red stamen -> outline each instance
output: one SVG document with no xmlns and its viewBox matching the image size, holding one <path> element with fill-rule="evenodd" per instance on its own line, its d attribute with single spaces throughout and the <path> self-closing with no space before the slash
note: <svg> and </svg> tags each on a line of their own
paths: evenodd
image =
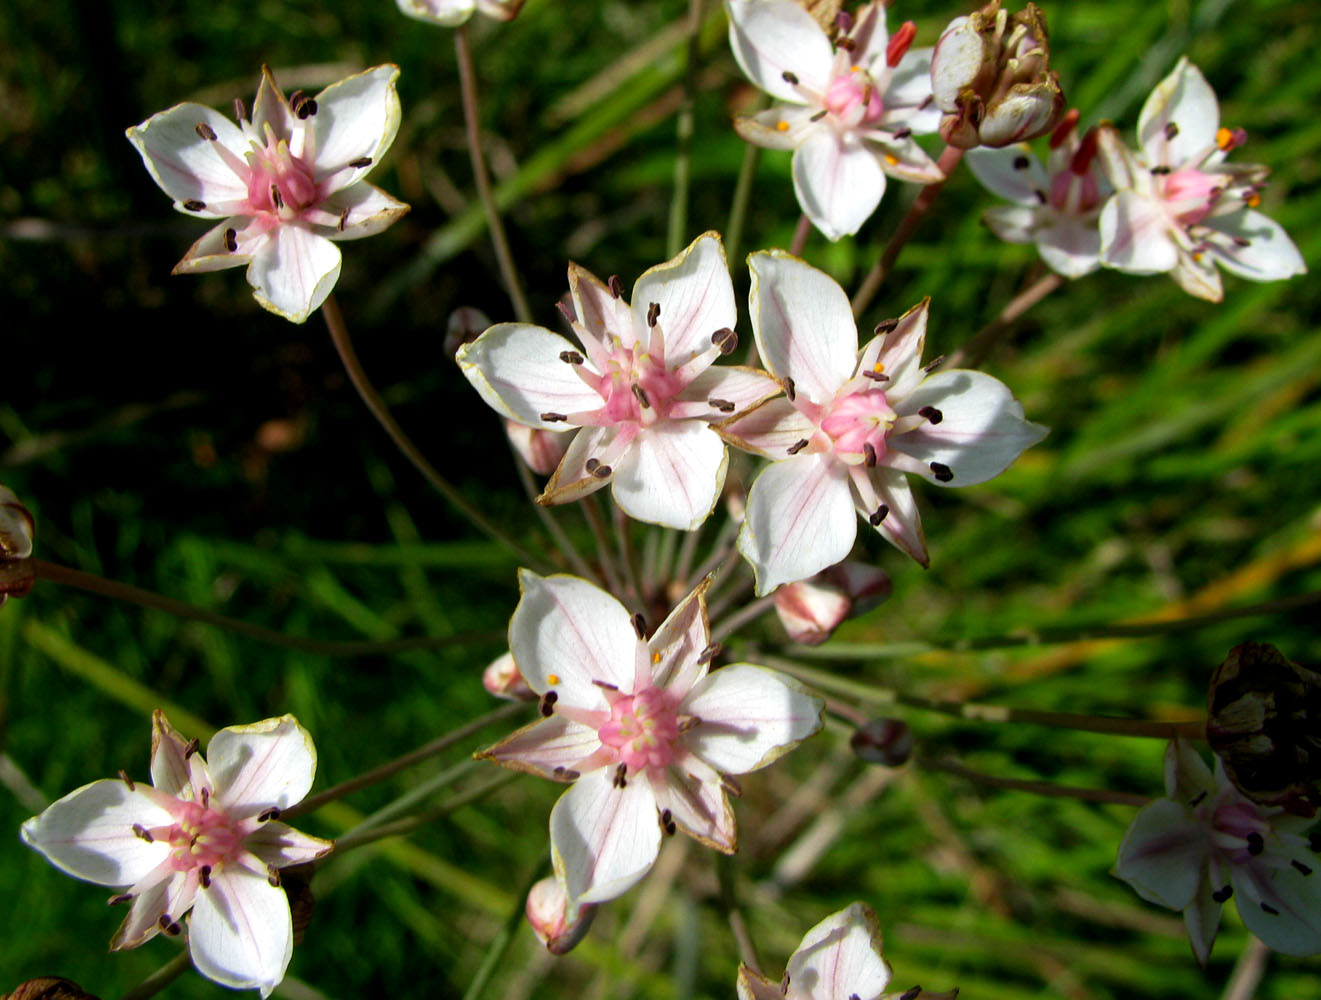
<svg viewBox="0 0 1321 1000">
<path fill-rule="evenodd" d="M 1070 170 L 1080 176 L 1087 174 L 1098 150 L 1099 131 L 1094 127 L 1087 131 L 1083 138 L 1070 163 Z"/>
<path fill-rule="evenodd" d="M 1052 150 L 1057 148 L 1063 144 L 1074 130 L 1080 118 L 1080 113 L 1078 109 L 1074 108 L 1069 110 L 1061 121 L 1052 132 L 1049 141 L 1049 146 Z"/>
<path fill-rule="evenodd" d="M 907 21 L 892 35 L 887 46 L 886 55 L 887 65 L 892 68 L 897 67 L 914 40 L 917 32 L 916 24 L 912 21 Z"/>
</svg>

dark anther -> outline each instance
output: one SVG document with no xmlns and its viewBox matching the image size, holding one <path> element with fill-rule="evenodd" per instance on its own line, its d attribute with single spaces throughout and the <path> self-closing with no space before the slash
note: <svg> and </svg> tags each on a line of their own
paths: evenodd
<svg viewBox="0 0 1321 1000">
<path fill-rule="evenodd" d="M 210 125 L 204 122 L 200 122 L 195 127 L 195 131 L 203 140 L 214 141 L 218 138 L 216 133 Z"/>
<path fill-rule="evenodd" d="M 603 480 L 609 477 L 612 473 L 612 467 L 608 465 L 599 464 L 592 472 L 593 476 Z"/>
<path fill-rule="evenodd" d="M 621 299 L 623 295 L 623 287 L 618 275 L 610 275 L 607 284 L 612 296 L 616 299 Z"/>
<path fill-rule="evenodd" d="M 1163 176 L 1171 173 L 1171 167 L 1167 166 L 1156 166 L 1151 168 L 1150 173 L 1156 176 Z"/>
<path fill-rule="evenodd" d="M 1296 859 L 1291 859 L 1291 864 L 1298 872 L 1304 876 L 1310 876 L 1313 870 L 1311 867 Z"/>
<path fill-rule="evenodd" d="M 1040 189 L 1036 189 L 1033 193 L 1040 204 L 1044 205 L 1047 204 L 1048 200 L 1046 193 Z"/>
<path fill-rule="evenodd" d="M 586 460 L 585 464 L 585 468 L 588 473 L 593 473 L 601 464 L 599 460 L 593 457 Z"/>
<path fill-rule="evenodd" d="M 945 355 L 942 354 L 937 357 L 923 366 L 923 371 L 927 373 L 931 373 L 943 363 L 945 359 Z"/>
<path fill-rule="evenodd" d="M 608 691 L 618 691 L 619 689 L 617 685 L 600 679 L 592 679 L 591 683 L 601 689 Z"/>
<path fill-rule="evenodd" d="M 810 116 L 809 121 L 814 123 L 823 119 L 828 113 L 828 109 L 823 109 Z"/>
<path fill-rule="evenodd" d="M 941 423 L 943 419 L 943 415 L 942 411 L 935 407 L 928 405 L 919 409 L 918 414 L 926 418 L 930 423 L 935 424 Z"/>
<path fill-rule="evenodd" d="M 718 398 L 712 398 L 707 401 L 710 406 L 724 413 L 730 413 L 734 411 L 736 407 L 734 402 Z"/>
<path fill-rule="evenodd" d="M 869 468 L 874 468 L 878 461 L 875 447 L 869 442 L 864 442 L 863 448 L 864 454 L 864 463 Z"/>
<path fill-rule="evenodd" d="M 640 613 L 637 613 L 632 616 L 631 622 L 639 639 L 645 639 L 646 635 L 646 624 L 644 616 Z"/>
<path fill-rule="evenodd" d="M 727 355 L 731 353 L 736 349 L 738 342 L 737 336 L 733 330 L 729 328 L 720 328 L 711 335 L 711 342 L 716 345 L 722 355 Z"/>
<path fill-rule="evenodd" d="M 838 39 L 836 47 L 845 51 L 851 52 L 855 50 L 857 44 L 856 40 L 850 37 L 845 36 Z"/>
<path fill-rule="evenodd" d="M 953 478 L 953 474 L 951 469 L 942 463 L 932 462 L 930 468 L 935 478 L 939 482 L 950 482 Z"/>
<path fill-rule="evenodd" d="M 141 824 L 135 824 L 131 827 L 133 832 L 138 838 L 150 843 L 154 842 L 154 839 L 149 831 Z"/>
<path fill-rule="evenodd" d="M 890 380 L 890 376 L 886 374 L 869 370 L 864 370 L 861 373 L 864 378 L 878 382 L 886 382 Z"/>
<path fill-rule="evenodd" d="M 784 380 L 784 391 L 789 401 L 794 401 L 796 397 L 796 384 L 792 377 L 786 376 Z"/>
<path fill-rule="evenodd" d="M 660 824 L 663 831 L 666 835 L 672 836 L 677 832 L 677 827 L 673 819 L 671 810 L 665 808 L 660 815 Z"/>
<path fill-rule="evenodd" d="M 271 185 L 270 190 L 271 201 L 274 207 L 277 211 L 282 209 L 284 204 L 282 195 L 279 190 L 275 185 Z"/>
<path fill-rule="evenodd" d="M 296 113 L 299 120 L 304 120 L 316 114 L 318 110 L 318 106 L 315 100 L 309 98 L 300 105 Z"/>
<path fill-rule="evenodd" d="M 1233 894 L 1233 889 L 1231 885 L 1224 885 L 1221 889 L 1217 890 L 1212 893 L 1212 899 L 1217 903 L 1223 904 L 1231 898 Z"/>
<path fill-rule="evenodd" d="M 199 869 L 199 883 L 202 889 L 210 888 L 211 882 L 211 866 L 201 866 Z"/>
<path fill-rule="evenodd" d="M 632 390 L 640 405 L 644 409 L 649 409 L 651 405 L 649 397 L 643 387 L 637 384 L 632 384 Z"/>
<path fill-rule="evenodd" d="M 241 123 L 247 118 L 247 110 L 245 105 L 241 98 L 235 98 L 233 102 L 233 108 L 236 120 Z"/>
<path fill-rule="evenodd" d="M 554 776 L 558 779 L 567 782 L 571 782 L 576 780 L 581 776 L 579 771 L 558 766 L 553 771 Z"/>
<path fill-rule="evenodd" d="M 702 721 L 699 717 L 693 716 L 683 716 L 678 723 L 677 730 L 680 734 L 690 731 L 702 725 Z"/>
<path fill-rule="evenodd" d="M 263 822 L 278 819 L 281 814 L 281 810 L 277 807 L 271 807 L 258 815 L 258 821 Z"/>
<path fill-rule="evenodd" d="M 911 129 L 906 127 L 895 131 L 893 134 L 893 139 L 898 140 L 903 140 L 909 138 L 911 135 Z"/>
<path fill-rule="evenodd" d="M 1261 909 L 1266 913 L 1270 915 L 1279 915 L 1279 911 L 1265 902 L 1261 902 L 1260 905 Z"/>
<path fill-rule="evenodd" d="M 231 228 L 226 228 L 223 238 L 224 247 L 229 252 L 235 252 L 237 249 L 237 234 L 235 229 Z"/>
<path fill-rule="evenodd" d="M 1192 799 L 1188 804 L 1190 808 L 1195 808 L 1202 801 L 1206 798 L 1207 792 L 1204 790 Z"/>
<path fill-rule="evenodd" d="M 722 646 L 718 643 L 711 643 L 704 648 L 699 654 L 696 661 L 700 665 L 709 663 L 721 650 Z"/>
<path fill-rule="evenodd" d="M 782 79 L 791 85 L 795 86 L 799 84 L 799 78 L 792 72 L 787 70 L 782 73 Z"/>
<path fill-rule="evenodd" d="M 107 905 L 112 906 L 119 905 L 130 901 L 135 897 L 130 893 L 121 893 L 108 898 Z"/>
<path fill-rule="evenodd" d="M 1176 123 L 1171 121 L 1167 123 L 1164 130 L 1165 138 L 1168 140 L 1173 140 L 1179 133 L 1179 128 Z"/>
<path fill-rule="evenodd" d="M 372 157 L 364 156 L 351 161 L 348 165 L 355 168 L 364 168 L 371 165 L 373 161 Z"/>
<path fill-rule="evenodd" d="M 660 304 L 653 302 L 649 304 L 647 316 L 647 322 L 648 326 L 654 328 L 658 321 L 660 314 Z"/>
<path fill-rule="evenodd" d="M 571 303 L 561 300 L 557 300 L 556 305 L 558 310 L 567 323 L 571 325 L 576 321 L 576 313 Z"/>
<path fill-rule="evenodd" d="M 1240 247 L 1247 247 L 1251 245 L 1250 240 L 1244 237 L 1235 235 L 1233 238 L 1233 242 Z"/>
<path fill-rule="evenodd" d="M 279 870 L 273 863 L 268 866 L 268 881 L 271 886 L 278 888 L 281 884 L 281 878 Z"/>
<path fill-rule="evenodd" d="M 874 527 L 879 526 L 885 519 L 889 512 L 888 505 L 882 504 L 869 516 L 869 524 Z"/>
<path fill-rule="evenodd" d="M 791 455 L 796 455 L 806 447 L 809 443 L 809 439 L 800 439 L 794 444 L 788 447 L 787 452 Z"/>
<path fill-rule="evenodd" d="M 1014 169 L 1019 170 L 1025 170 L 1029 168 L 1030 164 L 1029 158 L 1025 156 L 1019 156 L 1014 159 L 1013 164 Z"/>
<path fill-rule="evenodd" d="M 914 986 L 900 996 L 899 1000 L 916 1000 L 920 995 L 922 991 L 920 986 Z"/>
<path fill-rule="evenodd" d="M 545 693 L 542 697 L 539 704 L 539 712 L 544 717 L 550 717 L 554 711 L 553 707 L 559 697 L 556 691 L 552 690 Z"/>
<path fill-rule="evenodd" d="M 732 776 L 724 774 L 720 774 L 720 783 L 722 787 L 728 795 L 734 798 L 739 798 L 743 795 L 741 786 Z M 689 777 L 696 777 L 691 775 Z"/>
<path fill-rule="evenodd" d="M 550 423 L 562 422 L 567 420 L 567 416 L 563 414 L 549 411 L 539 414 L 540 419 L 545 422 Z"/>
<path fill-rule="evenodd" d="M 288 96 L 288 103 L 291 111 L 297 112 L 299 104 L 307 98 L 306 92 L 301 89 L 297 89 Z"/>
<path fill-rule="evenodd" d="M 570 350 L 560 352 L 559 357 L 562 362 L 573 365 L 580 365 L 584 363 L 584 359 L 583 355 L 576 351 Z"/>
<path fill-rule="evenodd" d="M 623 789 L 627 783 L 627 765 L 621 762 L 615 770 L 612 783 L 613 787 Z"/>
<path fill-rule="evenodd" d="M 158 921 L 158 923 L 162 930 L 169 934 L 173 925 L 173 922 L 168 914 L 169 913 L 162 913 Z"/>
<path fill-rule="evenodd" d="M 200 791 L 201 802 L 204 808 L 209 807 L 209 801 L 211 793 L 209 788 L 203 787 Z"/>
<path fill-rule="evenodd" d="M 1314 830 L 1309 836 L 1309 848 L 1315 853 L 1321 853 L 1321 830 Z"/>
<path fill-rule="evenodd" d="M 205 202 L 194 199 L 189 199 L 184 202 L 184 208 L 190 211 L 200 211 L 206 208 Z"/>
<path fill-rule="evenodd" d="M 874 335 L 883 335 L 888 334 L 897 328 L 899 321 L 898 319 L 885 319 L 875 325 L 874 330 Z"/>
<path fill-rule="evenodd" d="M 1248 851 L 1252 856 L 1257 856 L 1263 853 L 1264 849 L 1264 840 L 1260 833 L 1252 832 L 1245 838 Z"/>
<path fill-rule="evenodd" d="M 126 785 L 130 791 L 135 791 L 135 783 L 130 777 L 124 769 L 120 769 L 117 774 Z"/>
<path fill-rule="evenodd" d="M 345 230 L 350 211 L 350 208 L 344 208 L 340 216 L 338 223 L 338 229 L 341 233 Z"/>
</svg>

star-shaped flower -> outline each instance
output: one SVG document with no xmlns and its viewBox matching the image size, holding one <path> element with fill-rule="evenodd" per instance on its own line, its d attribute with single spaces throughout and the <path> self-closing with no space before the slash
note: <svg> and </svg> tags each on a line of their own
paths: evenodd
<svg viewBox="0 0 1321 1000">
<path fill-rule="evenodd" d="M 1200 71 L 1183 57 L 1172 73 L 1158 84 L 1143 106 L 1138 127 L 1140 154 L 1129 151 L 1113 128 L 1103 127 L 1100 133 L 1100 159 L 1117 193 L 1104 205 L 1100 220 L 1102 264 L 1131 273 L 1169 273 L 1187 293 L 1213 302 L 1224 297 L 1216 264 L 1241 277 L 1256 281 L 1281 280 L 1306 271 L 1301 255 L 1281 226 L 1257 210 L 1268 169 L 1259 165 L 1225 163 L 1226 155 L 1247 140 L 1242 129 L 1220 128 L 1217 98 Z"/>
<path fill-rule="evenodd" d="M 1167 795 L 1139 810 L 1120 846 L 1114 874 L 1129 883 L 1144 899 L 1183 912 L 1194 955 L 1205 966 L 1218 928 L 1222 903 L 1234 896 L 1244 925 L 1272 949 L 1295 956 L 1321 953 L 1321 875 L 1313 874 L 1317 859 L 1304 832 L 1315 821 L 1290 814 L 1280 808 L 1259 805 L 1246 798 L 1226 777 L 1218 759 L 1214 776 L 1199 754 L 1179 739 L 1167 747 L 1164 770 Z"/>
<path fill-rule="evenodd" d="M 931 374 L 921 364 L 927 313 L 925 300 L 897 321 L 880 325 L 874 338 L 858 351 L 856 326 L 846 294 L 832 278 L 781 250 L 751 254 L 752 283 L 749 306 L 758 348 L 767 369 L 780 378 L 786 393 L 718 426 L 731 444 L 773 460 L 753 482 L 737 547 L 755 570 L 759 595 L 781 584 L 803 579 L 846 558 L 856 539 L 855 511 L 877 531 L 924 566 L 929 561 L 918 512 L 905 473 L 914 473 L 942 486 L 966 486 L 998 476 L 1021 452 L 1045 437 L 1046 429 L 1025 420 L 1022 407 L 999 380 L 978 371 L 952 370 Z"/>
<path fill-rule="evenodd" d="M 891 36 L 886 32 L 884 3 L 870 3 L 861 8 L 849 28 L 830 37 L 804 8 L 791 0 L 728 0 L 731 48 L 742 69 L 757 86 L 784 103 L 752 117 L 736 119 L 735 126 L 741 137 L 763 147 L 794 150 L 792 168 L 796 195 L 803 211 L 831 241 L 856 233 L 877 207 L 886 189 L 886 174 L 923 185 L 943 180 L 943 173 L 911 136 L 935 132 L 941 115 L 931 100 L 931 49 L 910 49 L 916 27 L 909 21 Z"/>
<path fill-rule="evenodd" d="M 152 787 L 128 778 L 99 780 L 74 791 L 22 825 L 21 838 L 67 874 L 99 885 L 128 887 L 109 902 L 132 903 L 127 916 L 111 942 L 111 949 L 135 948 L 160 932 L 180 934 L 182 917 L 191 910 L 187 935 L 193 965 L 205 976 L 231 988 L 258 988 L 265 997 L 281 982 L 292 953 L 292 926 L 288 898 L 280 886 L 279 868 L 317 859 L 331 850 L 333 843 L 305 835 L 276 820 L 280 812 L 302 800 L 312 784 L 317 757 L 309 735 L 291 715 L 219 730 L 208 744 L 206 761 L 199 755 L 197 741 L 185 742 L 159 710 L 154 714 L 151 762 Z"/>
<path fill-rule="evenodd" d="M 656 859 L 662 835 L 680 830 L 725 854 L 736 851 L 736 823 L 725 792 L 738 788 L 729 777 L 763 768 L 820 728 L 822 703 L 782 674 L 743 662 L 707 672 L 716 648 L 710 644 L 703 585 L 687 597 L 648 639 L 641 638 L 642 628 L 613 597 L 585 581 L 567 576 L 541 577 L 524 569 L 520 574 L 522 596 L 509 626 L 510 649 L 529 686 L 540 695 L 542 720 L 524 728 L 479 755 L 503 765 L 572 784 L 550 813 L 552 864 L 566 891 L 566 909 L 616 898 L 641 880 Z"/>
<path fill-rule="evenodd" d="M 674 259 L 645 271 L 634 286 L 631 308 L 616 278 L 607 285 L 574 263 L 568 268 L 576 344 L 542 327 L 516 323 L 498 324 L 458 351 L 457 361 L 487 403 L 507 418 L 536 429 L 557 430 L 581 426 L 538 502 L 549 505 L 574 501 L 610 483 L 615 501 L 633 519 L 691 531 L 709 516 L 723 486 L 727 460 L 724 442 L 709 426 L 779 392 L 774 380 L 762 372 L 737 366 L 713 367 L 714 360 L 736 348 L 734 294 L 719 235 L 707 232 Z"/>
<path fill-rule="evenodd" d="M 447 27 L 456 27 L 464 23 L 476 12 L 500 21 L 511 21 L 520 11 L 525 0 L 396 0 L 399 10 L 410 17 Z"/>
<path fill-rule="evenodd" d="M 395 84 L 399 69 L 388 63 L 340 81 L 311 97 L 298 90 L 286 100 L 266 67 L 249 120 L 241 102 L 236 102 L 237 124 L 203 105 L 184 102 L 126 131 L 152 176 L 182 212 L 201 218 L 223 220 L 192 246 L 173 273 L 196 273 L 246 265 L 248 280 L 260 305 L 294 322 L 303 322 L 328 296 L 340 274 L 341 254 L 334 241 L 357 239 L 380 232 L 409 210 L 405 205 L 363 180 L 393 141 L 401 119 Z"/>
</svg>

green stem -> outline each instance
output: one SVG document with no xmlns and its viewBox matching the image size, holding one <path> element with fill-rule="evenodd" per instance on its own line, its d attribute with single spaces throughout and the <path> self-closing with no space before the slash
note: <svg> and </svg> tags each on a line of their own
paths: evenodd
<svg viewBox="0 0 1321 1000">
<path fill-rule="evenodd" d="M 467 141 L 476 188 L 484 211 L 493 247 L 504 283 L 518 320 L 523 323 L 532 323 L 532 315 L 513 260 L 500 212 L 494 198 L 482 149 L 476 77 L 465 26 L 459 26 L 454 33 L 455 45 Z"/>
<path fill-rule="evenodd" d="M 623 583 L 611 555 L 598 495 L 589 495 L 581 500 L 581 507 L 593 536 L 596 545 L 598 562 L 607 585 L 607 589 L 616 594 L 623 594 Z"/>
<path fill-rule="evenodd" d="M 700 57 L 699 39 L 702 0 L 690 0 L 687 28 L 687 45 L 682 102 L 676 118 L 676 151 L 674 169 L 674 188 L 670 206 L 667 244 L 669 257 L 675 257 L 685 246 L 688 221 L 688 203 L 691 175 L 691 157 L 694 128 L 694 110 L 697 70 Z"/>
<path fill-rule="evenodd" d="M 772 609 L 774 604 L 774 594 L 769 594 L 750 602 L 731 614 L 717 625 L 712 627 L 711 636 L 713 642 L 722 642 L 741 627 L 755 620 Z"/>
<path fill-rule="evenodd" d="M 500 637 L 492 633 L 474 633 L 444 637 L 414 637 L 382 641 L 335 641 L 293 636 L 226 616 L 140 588 L 60 565 L 33 559 L 32 564 L 38 578 L 103 596 L 167 613 L 182 619 L 202 622 L 267 644 L 330 657 L 385 655 L 416 650 L 427 650 L 468 643 L 486 642 Z"/>
<path fill-rule="evenodd" d="M 757 952 L 737 897 L 736 876 L 733 859 L 725 855 L 717 855 L 716 860 L 720 905 L 724 911 L 739 952 L 741 962 L 755 973 L 761 973 Z"/>
<path fill-rule="evenodd" d="M 980 784 L 995 788 L 1027 792 L 1046 797 L 1078 799 L 1082 801 L 1142 807 L 1150 803 L 1151 799 L 1147 796 L 1104 789 L 1097 789 L 1060 785 L 1045 781 L 1009 778 L 991 775 L 971 769 L 954 760 L 919 757 L 916 762 L 925 769 L 950 774 Z"/>
<path fill-rule="evenodd" d="M 498 775 L 477 786 L 455 794 L 438 806 L 392 823 L 368 827 L 364 824 L 350 831 L 336 840 L 333 857 L 343 856 L 347 851 L 359 848 L 383 839 L 409 833 L 435 820 L 450 814 L 482 798 L 515 779 L 516 775 L 508 773 Z"/>
<path fill-rule="evenodd" d="M 503 960 L 525 918 L 526 910 L 526 898 L 545 870 L 544 862 L 534 869 L 530 877 L 526 879 L 504 924 L 489 946 L 464 995 L 462 1000 L 479 1000 L 494 973 Z"/>
<path fill-rule="evenodd" d="M 158 994 L 176 980 L 191 967 L 191 959 L 189 951 L 185 947 L 172 959 L 132 989 L 124 994 L 120 1000 L 145 1000 Z"/>
<path fill-rule="evenodd" d="M 351 380 L 365 404 L 399 449 L 428 481 L 457 511 L 504 548 L 519 561 L 544 573 L 549 571 L 547 564 L 533 555 L 490 520 L 455 487 L 431 465 L 393 417 L 383 399 L 368 378 L 354 350 L 348 330 L 335 298 L 332 294 L 326 299 L 321 308 L 333 342 Z"/>
<path fill-rule="evenodd" d="M 554 542 L 569 564 L 575 574 L 594 583 L 600 584 L 598 576 L 593 572 L 554 515 L 551 509 L 536 502 L 537 490 L 530 468 L 510 442 L 510 453 L 525 494 Z"/>
<path fill-rule="evenodd" d="M 632 522 L 617 504 L 614 507 L 614 525 L 619 555 L 619 561 L 624 577 L 624 584 L 639 607 L 645 603 L 645 597 L 640 585 L 635 548 L 633 544 Z"/>
<path fill-rule="evenodd" d="M 1044 275 L 1012 299 L 995 318 L 973 336 L 969 341 L 947 358 L 942 367 L 946 369 L 965 367 L 975 367 L 981 363 L 999 339 L 1009 330 L 1013 323 L 1037 303 L 1068 282 L 1068 279 L 1052 271 Z"/>
<path fill-rule="evenodd" d="M 743 231 L 760 154 L 760 148 L 749 143 L 746 147 L 738 175 L 725 234 L 725 243 L 728 259 L 732 262 L 738 261 Z"/>
</svg>

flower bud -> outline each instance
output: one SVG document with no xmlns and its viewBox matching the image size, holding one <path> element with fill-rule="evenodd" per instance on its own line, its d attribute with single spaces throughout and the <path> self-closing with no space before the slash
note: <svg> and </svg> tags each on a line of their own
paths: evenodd
<svg viewBox="0 0 1321 1000">
<path fill-rule="evenodd" d="M 950 145 L 969 150 L 979 145 L 1001 147 L 1040 136 L 1053 129 L 1065 112 L 1066 102 L 1056 73 L 1049 69 L 1049 41 L 1044 17 L 1034 3 L 1012 15 L 1001 9 L 1001 0 L 993 0 L 978 11 L 952 21 L 936 44 L 932 64 L 933 99 L 944 114 L 940 126 L 941 135 Z"/>
<path fill-rule="evenodd" d="M 1246 797 L 1259 805 L 1279 806 L 1296 815 L 1312 817 L 1321 803 L 1321 674 L 1292 662 L 1270 644 L 1248 642 L 1234 648 L 1213 675 L 1208 696 L 1207 740 L 1222 762 L 1227 776 Z"/>
<path fill-rule="evenodd" d="M 850 740 L 851 747 L 857 756 L 864 761 L 889 767 L 898 767 L 908 762 L 913 751 L 913 737 L 910 727 L 901 720 L 890 718 L 878 718 L 870 721 L 855 731 Z"/>
<path fill-rule="evenodd" d="M 11 490 L 0 484 L 0 606 L 9 596 L 22 597 L 30 591 L 35 580 L 35 571 L 31 563 L 35 525 L 32 515 Z"/>
<path fill-rule="evenodd" d="M 515 701 L 525 701 L 536 700 L 537 695 L 527 684 L 516 664 L 511 653 L 507 651 L 486 667 L 483 676 L 483 684 L 487 691 L 495 697 Z"/>
<path fill-rule="evenodd" d="M 98 1000 L 98 998 L 82 989 L 77 983 L 67 979 L 56 977 L 40 977 L 22 983 L 15 988 L 13 992 L 0 996 L 0 1000 Z"/>
<path fill-rule="evenodd" d="M 513 420 L 505 419 L 506 433 L 512 445 L 531 470 L 539 475 L 548 476 L 555 470 L 571 443 L 574 431 L 555 431 L 532 428 Z"/>
<path fill-rule="evenodd" d="M 447 330 L 443 344 L 443 349 L 448 356 L 453 358 L 460 346 L 473 341 L 492 325 L 488 316 L 482 310 L 464 306 L 452 311 L 447 322 Z"/>
<path fill-rule="evenodd" d="M 594 918 L 597 906 L 593 904 L 580 906 L 572 920 L 567 919 L 566 908 L 567 899 L 562 884 L 554 876 L 538 881 L 529 892 L 526 904 L 526 914 L 534 932 L 550 952 L 555 955 L 563 955 L 572 950 L 586 934 Z"/>
<path fill-rule="evenodd" d="M 777 615 L 790 638 L 795 642 L 806 645 L 822 644 L 844 620 L 857 616 L 877 606 L 890 595 L 892 584 L 884 570 L 861 563 L 847 562 L 829 567 L 812 578 L 783 586 L 775 593 L 774 604 Z"/>
<path fill-rule="evenodd" d="M 877 607 L 892 595 L 892 583 L 887 573 L 878 567 L 855 561 L 846 561 L 830 567 L 822 573 L 825 578 L 840 587 L 853 603 L 848 617 L 857 617 Z"/>
</svg>

